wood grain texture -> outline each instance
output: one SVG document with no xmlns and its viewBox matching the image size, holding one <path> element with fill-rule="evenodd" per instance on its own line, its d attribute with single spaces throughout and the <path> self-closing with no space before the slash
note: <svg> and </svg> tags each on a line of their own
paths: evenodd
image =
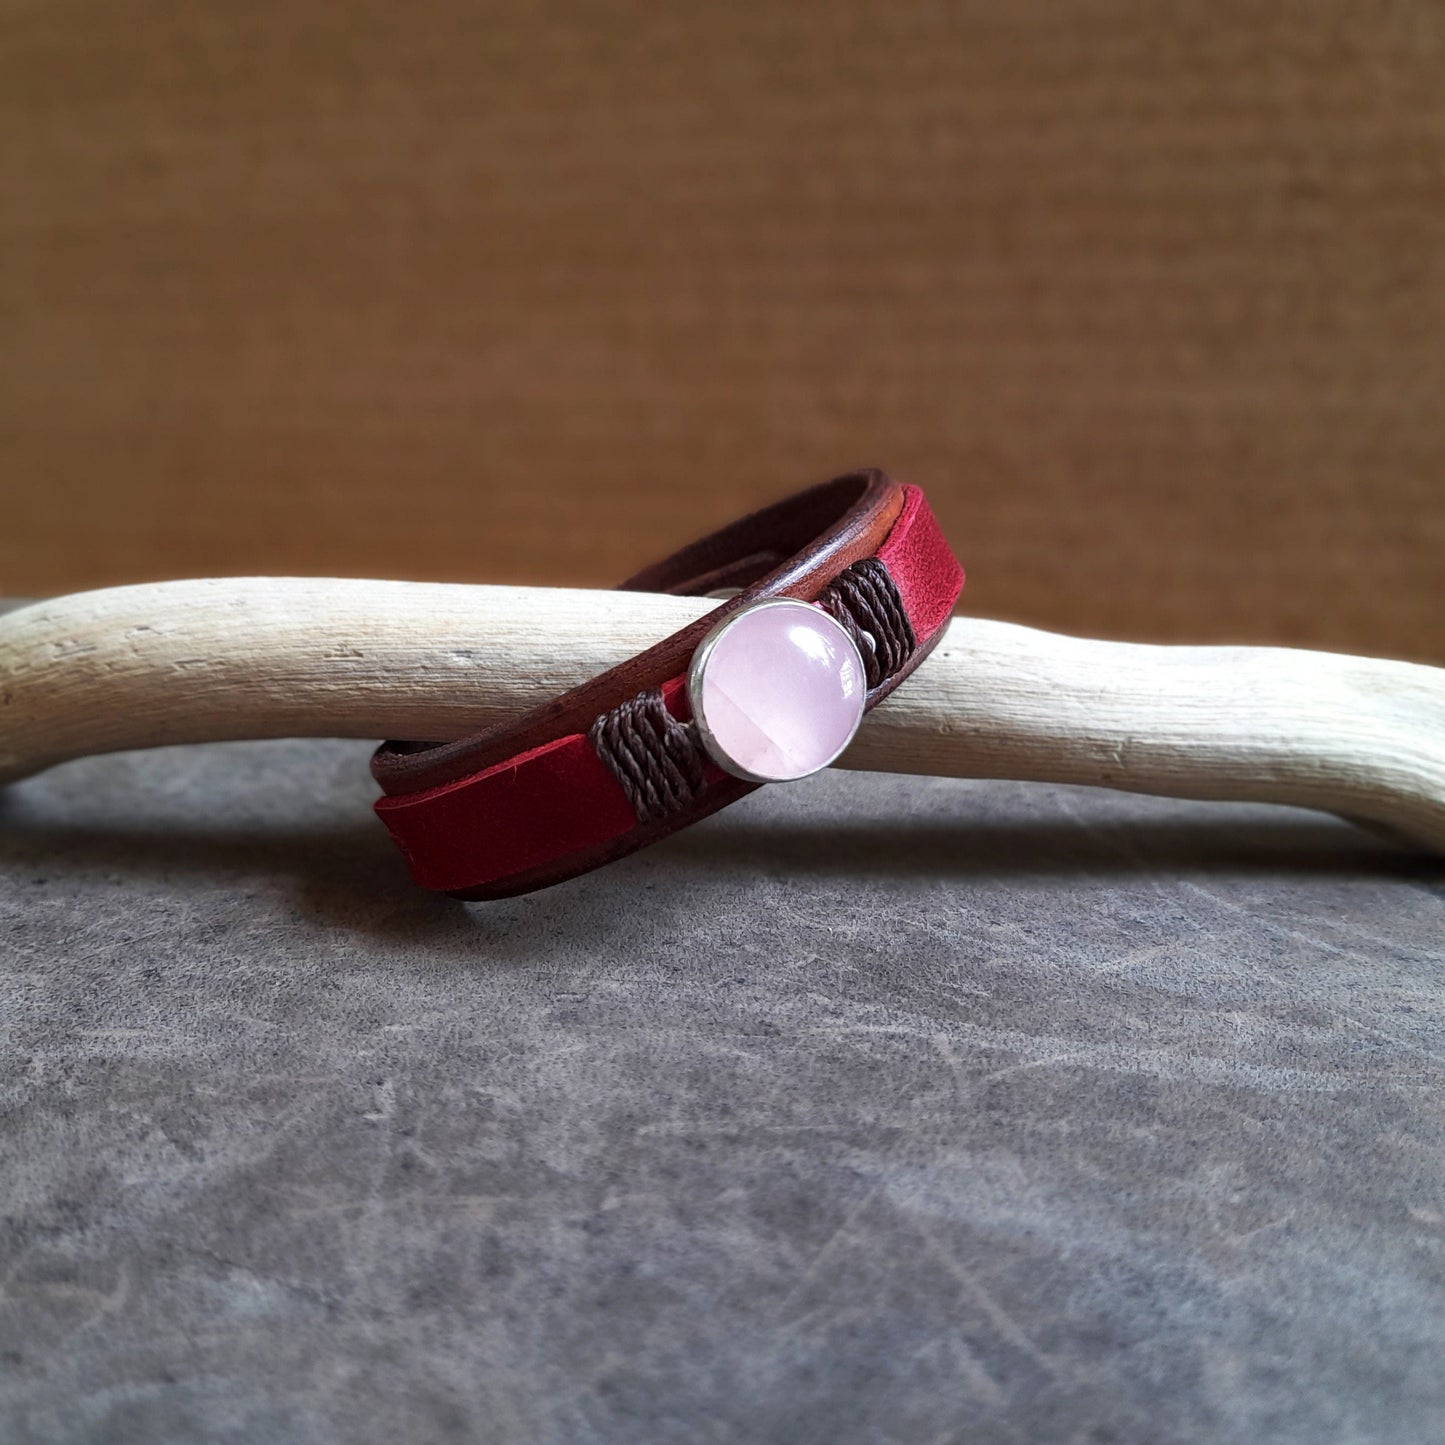
<svg viewBox="0 0 1445 1445">
<path fill-rule="evenodd" d="M 54 599 L 0 617 L 0 784 L 83 754 L 166 744 L 287 736 L 454 738 L 523 713 L 685 627 L 717 603 L 663 595 L 349 580 L 207 579 L 104 590 Z M 1445 668 L 1296 650 L 1141 646 L 1066 637 L 979 619 L 954 619 L 925 664 L 869 716 L 838 766 L 929 775 L 1078 783 L 1179 797 L 1275 802 L 1322 809 L 1378 824 L 1421 846 L 1445 853 Z"/>
<path fill-rule="evenodd" d="M 0 501 L 0 593 L 39 593 L 161 576 L 286 571 L 601 585 L 749 507 L 862 463 L 923 483 L 970 569 L 969 608 L 1043 626 L 1148 639 L 1277 641 L 1445 660 L 1445 12 L 1432 3 L 1089 3 L 657 6 L 565 0 L 544 10 L 446 0 L 409 7 L 270 0 L 239 7 L 58 0 L 10 7 L 0 25 Z"/>
</svg>

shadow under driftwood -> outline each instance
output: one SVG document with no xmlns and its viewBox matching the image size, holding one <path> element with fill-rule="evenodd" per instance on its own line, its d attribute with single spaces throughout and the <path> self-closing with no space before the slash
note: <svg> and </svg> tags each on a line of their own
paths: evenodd
<svg viewBox="0 0 1445 1445">
<path fill-rule="evenodd" d="M 1194 803 L 1078 788 L 902 778 L 889 775 L 834 772 L 801 785 L 772 788 L 643 854 L 655 866 L 702 874 L 745 868 L 790 875 L 801 885 L 816 876 L 950 879 L 1117 876 L 1174 870 L 1187 873 L 1373 874 L 1431 882 L 1445 877 L 1440 860 L 1323 814 L 1253 805 Z M 286 874 L 310 884 L 386 891 L 411 889 L 400 860 L 370 808 L 375 791 L 366 775 L 363 744 L 300 740 L 173 748 L 84 759 L 0 792 L 0 865 L 51 877 L 97 871 L 125 874 Z"/>
</svg>

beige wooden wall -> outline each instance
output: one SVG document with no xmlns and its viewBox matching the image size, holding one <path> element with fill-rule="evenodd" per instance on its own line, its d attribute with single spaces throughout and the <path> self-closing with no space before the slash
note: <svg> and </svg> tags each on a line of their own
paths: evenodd
<svg viewBox="0 0 1445 1445">
<path fill-rule="evenodd" d="M 0 592 L 28 594 L 172 574 L 298 572 L 601 584 L 746 506 L 857 464 L 877 463 L 927 485 L 970 568 L 969 608 L 1068 630 L 1150 638 L 1273 639 L 1445 660 L 1445 8 L 1438 4 L 1201 0 L 619 4 L 275 0 L 233 5 L 51 0 L 7 6 L 0 20 Z"/>
</svg>

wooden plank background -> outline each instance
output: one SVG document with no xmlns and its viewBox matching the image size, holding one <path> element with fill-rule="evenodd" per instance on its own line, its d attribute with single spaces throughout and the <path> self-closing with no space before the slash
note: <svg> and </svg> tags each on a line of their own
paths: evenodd
<svg viewBox="0 0 1445 1445">
<path fill-rule="evenodd" d="M 252 3 L 235 6 L 19 0 L 0 18 L 0 591 L 23 595 L 174 574 L 287 572 L 603 584 L 743 508 L 860 463 L 880 464 L 927 485 L 970 568 L 969 609 L 1068 630 L 1138 638 L 1265 639 L 1445 660 L 1445 13 L 1440 4 L 1277 1 L 737 4 Z"/>
</svg>

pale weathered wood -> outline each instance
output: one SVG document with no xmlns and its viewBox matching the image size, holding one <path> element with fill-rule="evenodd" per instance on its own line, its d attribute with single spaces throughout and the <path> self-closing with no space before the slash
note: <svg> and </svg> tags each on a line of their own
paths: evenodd
<svg viewBox="0 0 1445 1445">
<path fill-rule="evenodd" d="M 0 783 L 82 754 L 173 743 L 300 735 L 447 739 L 517 713 L 612 665 L 705 611 L 709 602 L 639 594 L 352 580 L 265 578 L 160 583 L 65 596 L 0 617 Z M 1163 647 L 1077 639 L 987 620 L 959 619 L 922 669 L 869 718 L 842 766 L 885 771 L 1072 782 L 1182 797 L 1271 801 L 1329 810 L 1384 826 L 1417 843 L 1445 852 L 1445 670 L 1398 662 L 1284 649 Z"/>
</svg>

